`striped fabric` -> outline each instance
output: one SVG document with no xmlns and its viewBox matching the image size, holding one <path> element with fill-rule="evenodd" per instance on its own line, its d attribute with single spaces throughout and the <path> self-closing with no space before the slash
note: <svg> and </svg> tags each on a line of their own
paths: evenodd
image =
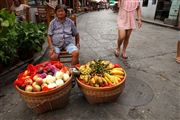
<svg viewBox="0 0 180 120">
<path fill-rule="evenodd" d="M 74 39 L 74 35 L 75 37 L 78 33 L 77 29 L 74 24 L 72 20 L 68 18 L 65 18 L 65 19 L 64 23 L 61 23 L 58 19 L 57 17 L 53 19 L 50 23 L 48 30 L 48 36 L 49 34 L 52 38 L 52 44 L 55 46 L 60 48 L 61 47 L 64 45 L 66 46 L 71 43 L 73 43 Z"/>
</svg>

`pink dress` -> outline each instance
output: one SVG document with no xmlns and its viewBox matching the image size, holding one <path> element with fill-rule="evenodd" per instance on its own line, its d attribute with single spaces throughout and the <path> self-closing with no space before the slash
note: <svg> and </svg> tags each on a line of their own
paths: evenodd
<svg viewBox="0 0 180 120">
<path fill-rule="evenodd" d="M 137 8 L 139 4 L 139 0 L 120 0 L 119 11 L 117 19 L 118 29 L 123 30 L 121 29 L 125 30 L 130 29 L 135 29 L 136 25 L 135 24 L 135 13 Z"/>
</svg>

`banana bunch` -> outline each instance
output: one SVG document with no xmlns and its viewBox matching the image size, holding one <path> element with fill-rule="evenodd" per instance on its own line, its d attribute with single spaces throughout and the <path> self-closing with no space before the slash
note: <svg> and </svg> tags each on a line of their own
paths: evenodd
<svg viewBox="0 0 180 120">
<path fill-rule="evenodd" d="M 94 87 L 99 87 L 110 86 L 118 84 L 125 76 L 125 73 L 123 69 L 119 67 L 114 67 L 116 66 L 109 61 L 102 60 L 94 61 L 96 60 L 92 61 L 91 61 L 84 65 L 83 65 L 79 68 L 80 74 L 80 79 L 84 81 L 87 84 Z"/>
<path fill-rule="evenodd" d="M 119 80 L 121 80 L 118 76 L 107 74 L 109 73 L 104 73 L 104 78 L 108 84 L 109 82 L 110 85 L 114 85 L 119 83 Z"/>
<path fill-rule="evenodd" d="M 84 75 L 86 75 L 90 74 L 92 70 L 89 65 L 85 64 L 87 65 L 82 65 L 79 69 L 80 73 Z"/>
<path fill-rule="evenodd" d="M 103 85 L 103 81 L 101 76 L 96 75 L 94 76 L 89 80 L 89 84 L 92 86 L 97 87 L 99 87 Z"/>
<path fill-rule="evenodd" d="M 110 63 L 109 63 L 106 68 L 108 70 L 113 69 L 114 68 L 114 64 Z"/>
<path fill-rule="evenodd" d="M 114 68 L 110 70 L 110 73 L 104 73 L 104 77 L 107 82 L 112 85 L 118 84 L 121 80 L 122 79 L 123 79 L 125 74 L 122 68 Z"/>
<path fill-rule="evenodd" d="M 125 74 L 123 69 L 121 68 L 114 68 L 110 70 L 110 74 L 124 77 L 124 73 Z"/>
<path fill-rule="evenodd" d="M 84 80 L 87 84 L 91 76 L 89 75 L 80 75 L 80 79 Z"/>
<path fill-rule="evenodd" d="M 107 65 L 111 63 L 112 62 L 108 61 L 102 60 L 101 63 L 105 65 Z"/>
</svg>

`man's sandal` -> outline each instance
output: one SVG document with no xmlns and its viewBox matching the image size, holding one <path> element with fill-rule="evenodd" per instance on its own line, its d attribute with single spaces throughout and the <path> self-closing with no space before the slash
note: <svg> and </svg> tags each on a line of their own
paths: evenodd
<svg viewBox="0 0 180 120">
<path fill-rule="evenodd" d="M 180 57 L 177 57 L 176 60 L 177 63 L 180 64 Z"/>
</svg>

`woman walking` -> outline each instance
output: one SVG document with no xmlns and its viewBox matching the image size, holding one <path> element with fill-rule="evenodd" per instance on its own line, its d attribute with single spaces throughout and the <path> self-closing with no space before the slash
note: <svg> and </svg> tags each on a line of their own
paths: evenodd
<svg viewBox="0 0 180 120">
<path fill-rule="evenodd" d="M 140 3 L 139 0 L 120 0 L 118 1 L 119 11 L 117 20 L 118 28 L 118 33 L 117 48 L 115 50 L 115 56 L 118 57 L 119 57 L 121 49 L 121 46 L 123 42 L 122 54 L 122 58 L 126 59 L 128 58 L 126 54 L 126 50 L 128 45 L 130 36 L 133 29 L 135 29 L 135 14 L 137 11 L 138 27 L 140 28 L 142 26 L 141 15 Z"/>
</svg>

